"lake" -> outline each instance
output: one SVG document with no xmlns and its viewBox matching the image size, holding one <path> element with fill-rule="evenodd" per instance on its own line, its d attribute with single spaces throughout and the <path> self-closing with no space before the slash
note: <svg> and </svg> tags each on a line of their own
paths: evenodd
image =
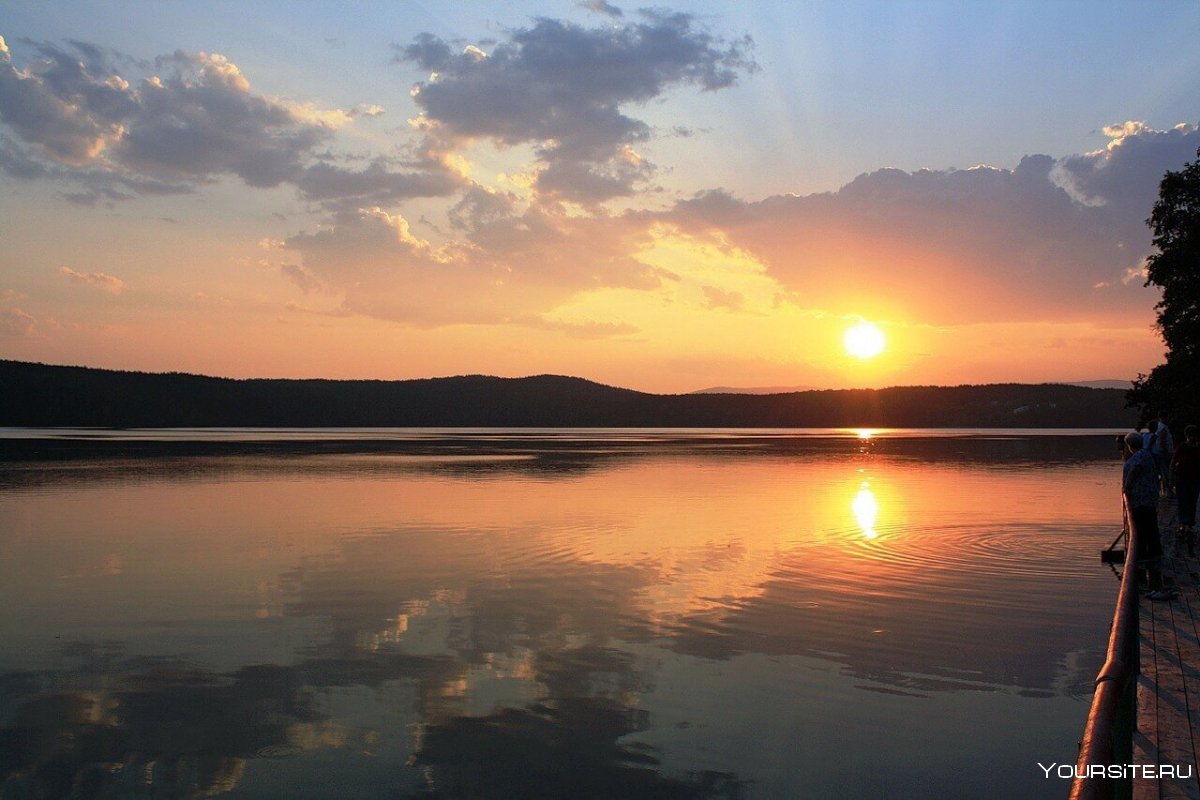
<svg viewBox="0 0 1200 800">
<path fill-rule="evenodd" d="M 1070 786 L 1037 766 L 1074 762 L 1113 610 L 1118 579 L 1098 556 L 1120 530 L 1119 457 L 1110 431 L 669 431 L 665 430 L 81 431 L 0 429 L 0 785 L 3 797 L 438 797 L 1061 798 Z"/>
</svg>

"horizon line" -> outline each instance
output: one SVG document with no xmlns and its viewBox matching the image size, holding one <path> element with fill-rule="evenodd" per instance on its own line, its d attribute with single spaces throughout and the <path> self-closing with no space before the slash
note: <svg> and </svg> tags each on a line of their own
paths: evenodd
<svg viewBox="0 0 1200 800">
<path fill-rule="evenodd" d="M 579 375 L 546 372 L 512 376 L 481 373 L 465 373 L 404 378 L 381 378 L 277 377 L 264 376 L 234 377 L 176 370 L 158 371 L 91 366 L 80 364 L 55 364 L 38 361 L 24 361 L 17 359 L 0 358 L 0 364 L 6 363 L 65 369 L 83 369 L 107 372 L 164 376 L 180 376 L 228 381 L 321 381 L 337 383 L 368 382 L 395 383 L 466 378 L 488 378 L 500 380 L 524 380 L 547 377 L 584 381 L 599 386 L 650 395 L 669 396 L 682 396 L 698 394 L 768 395 L 847 391 L 883 391 L 891 389 L 930 388 L 955 388 L 1001 386 L 1067 386 L 1096 389 L 1121 389 L 1116 386 L 1093 386 L 1088 384 L 1124 382 L 1131 388 L 1134 381 L 1115 378 L 1072 381 L 1061 380 L 1051 381 L 1000 381 L 948 384 L 900 384 L 877 387 L 811 387 L 791 389 L 781 387 L 779 391 L 759 391 L 776 387 L 735 387 L 717 386 L 678 392 L 655 392 L 607 383 Z"/>
</svg>

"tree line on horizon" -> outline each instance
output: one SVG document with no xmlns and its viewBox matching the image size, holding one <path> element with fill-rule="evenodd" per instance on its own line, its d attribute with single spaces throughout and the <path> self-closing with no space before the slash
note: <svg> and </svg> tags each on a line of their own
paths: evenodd
<svg viewBox="0 0 1200 800">
<path fill-rule="evenodd" d="M 948 387 L 920 386 L 879 389 L 818 390 L 762 395 L 734 394 L 659 395 L 606 386 L 579 378 L 547 375 L 518 378 L 471 376 L 394 381 L 364 380 L 227 379 L 177 373 L 145 373 L 0 360 L 0 426 L 132 428 L 179 427 L 899 427 L 1085 427 L 1129 429 L 1137 417 L 1125 404 L 1125 391 L 1056 384 L 1000 384 Z"/>
</svg>

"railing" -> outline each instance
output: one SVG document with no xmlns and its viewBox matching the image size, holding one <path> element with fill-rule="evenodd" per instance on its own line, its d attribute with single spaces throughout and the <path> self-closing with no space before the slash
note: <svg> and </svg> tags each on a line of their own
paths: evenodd
<svg viewBox="0 0 1200 800">
<path fill-rule="evenodd" d="M 1093 698 L 1082 741 L 1074 780 L 1070 794 L 1071 800 L 1107 800 L 1132 797 L 1132 781 L 1128 778 L 1086 777 L 1089 766 L 1130 764 L 1132 756 L 1132 737 L 1136 722 L 1136 687 L 1139 670 L 1139 605 L 1136 561 L 1138 534 L 1125 502 L 1125 517 L 1128 533 L 1125 562 L 1108 644 L 1106 660 L 1097 677 Z"/>
</svg>

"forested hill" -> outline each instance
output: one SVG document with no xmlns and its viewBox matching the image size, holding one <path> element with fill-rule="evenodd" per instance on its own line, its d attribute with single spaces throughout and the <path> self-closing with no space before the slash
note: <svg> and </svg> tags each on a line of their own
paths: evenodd
<svg viewBox="0 0 1200 800">
<path fill-rule="evenodd" d="M 829 390 L 760 395 L 718 394 L 656 395 L 602 385 L 578 378 L 548 375 L 519 378 L 468 376 L 398 381 L 250 379 L 235 380 L 176 373 L 157 374 L 57 366 L 0 360 L 0 426 L 143 427 L 342 427 L 569 426 L 594 427 L 1091 427 L 1129 429 L 1136 414 L 1124 407 L 1125 391 L 1052 384 L 1004 384 L 950 387 L 903 387 L 874 390 Z"/>
</svg>

